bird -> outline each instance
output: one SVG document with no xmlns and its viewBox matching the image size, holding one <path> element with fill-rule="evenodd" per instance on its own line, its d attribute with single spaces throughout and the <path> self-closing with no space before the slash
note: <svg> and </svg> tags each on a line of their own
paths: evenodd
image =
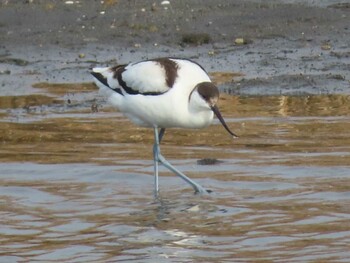
<svg viewBox="0 0 350 263">
<path fill-rule="evenodd" d="M 107 96 L 109 102 L 114 106 L 135 124 L 144 127 L 153 128 L 154 134 L 153 156 L 154 166 L 154 192 L 157 197 L 159 190 L 158 167 L 159 163 L 191 185 L 196 193 L 207 193 L 212 191 L 206 189 L 188 177 L 167 161 L 160 151 L 160 145 L 166 129 L 173 128 L 201 129 L 210 125 L 215 115 L 232 138 L 239 137 L 229 129 L 217 106 L 219 98 L 219 89 L 210 79 L 205 69 L 198 63 L 192 60 L 184 58 L 162 57 L 108 67 L 94 67 L 90 72 L 101 93 Z"/>
</svg>

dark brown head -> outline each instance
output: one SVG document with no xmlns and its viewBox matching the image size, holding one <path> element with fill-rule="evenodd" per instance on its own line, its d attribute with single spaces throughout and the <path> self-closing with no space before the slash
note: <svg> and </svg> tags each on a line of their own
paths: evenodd
<svg viewBox="0 0 350 263">
<path fill-rule="evenodd" d="M 239 137 L 231 131 L 228 127 L 223 118 L 217 106 L 216 105 L 219 99 L 219 91 L 217 87 L 211 82 L 203 82 L 198 84 L 197 84 L 196 88 L 198 92 L 198 93 L 202 98 L 208 105 L 217 117 L 225 129 L 234 137 Z"/>
<path fill-rule="evenodd" d="M 217 87 L 211 82 L 202 82 L 197 85 L 197 90 L 200 96 L 207 102 L 210 107 L 215 106 L 219 98 L 219 91 Z"/>
</svg>

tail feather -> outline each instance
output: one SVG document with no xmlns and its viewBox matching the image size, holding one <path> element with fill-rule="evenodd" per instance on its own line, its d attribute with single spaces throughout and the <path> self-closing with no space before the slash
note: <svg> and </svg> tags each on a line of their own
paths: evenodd
<svg viewBox="0 0 350 263">
<path fill-rule="evenodd" d="M 105 68 L 93 68 L 90 73 L 93 75 L 95 82 L 99 88 L 106 88 L 106 87 L 122 95 L 123 95 L 121 90 L 119 87 L 119 85 L 113 77 L 113 74 L 109 67 Z"/>
<path fill-rule="evenodd" d="M 92 71 L 91 72 L 91 73 L 96 80 L 100 82 L 104 85 L 110 88 L 111 88 L 108 83 L 108 81 L 106 77 L 100 73 Z"/>
</svg>

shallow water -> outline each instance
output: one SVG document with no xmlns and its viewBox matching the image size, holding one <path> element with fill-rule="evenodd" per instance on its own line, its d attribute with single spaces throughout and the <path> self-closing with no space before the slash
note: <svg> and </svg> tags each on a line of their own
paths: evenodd
<svg viewBox="0 0 350 263">
<path fill-rule="evenodd" d="M 165 156 L 178 168 L 214 193 L 207 195 L 194 195 L 191 188 L 170 172 L 161 169 L 160 187 L 161 191 L 158 199 L 153 198 L 152 130 L 134 127 L 118 113 L 106 106 L 90 84 L 73 85 L 61 87 L 41 83 L 35 87 L 42 90 L 41 94 L 18 97 L 0 97 L 1 136 L 0 167 L 0 262 L 113 262 L 117 261 L 146 262 L 349 262 L 350 255 L 350 97 L 343 95 L 301 96 L 251 96 L 243 97 L 223 95 L 219 106 L 230 127 L 241 137 L 233 141 L 216 120 L 211 127 L 197 131 L 175 129 L 167 131 L 161 148 Z M 220 160 L 212 165 L 201 165 L 198 161 L 206 158 Z"/>
</svg>

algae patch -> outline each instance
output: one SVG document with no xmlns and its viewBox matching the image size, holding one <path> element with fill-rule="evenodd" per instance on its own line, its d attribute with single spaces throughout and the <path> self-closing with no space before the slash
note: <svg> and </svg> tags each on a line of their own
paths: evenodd
<svg viewBox="0 0 350 263">
<path fill-rule="evenodd" d="M 62 100 L 60 99 L 44 95 L 38 94 L 31 94 L 33 95 L 19 96 L 0 96 L 0 109 L 11 109 L 26 108 L 36 106 L 49 105 L 58 104 L 62 104 Z"/>
<path fill-rule="evenodd" d="M 96 86 L 92 83 L 51 83 L 44 82 L 40 83 L 37 83 L 32 86 L 35 87 L 33 88 L 44 89 L 48 92 L 55 95 L 64 95 L 68 93 L 83 93 L 92 92 L 97 90 Z"/>
</svg>

